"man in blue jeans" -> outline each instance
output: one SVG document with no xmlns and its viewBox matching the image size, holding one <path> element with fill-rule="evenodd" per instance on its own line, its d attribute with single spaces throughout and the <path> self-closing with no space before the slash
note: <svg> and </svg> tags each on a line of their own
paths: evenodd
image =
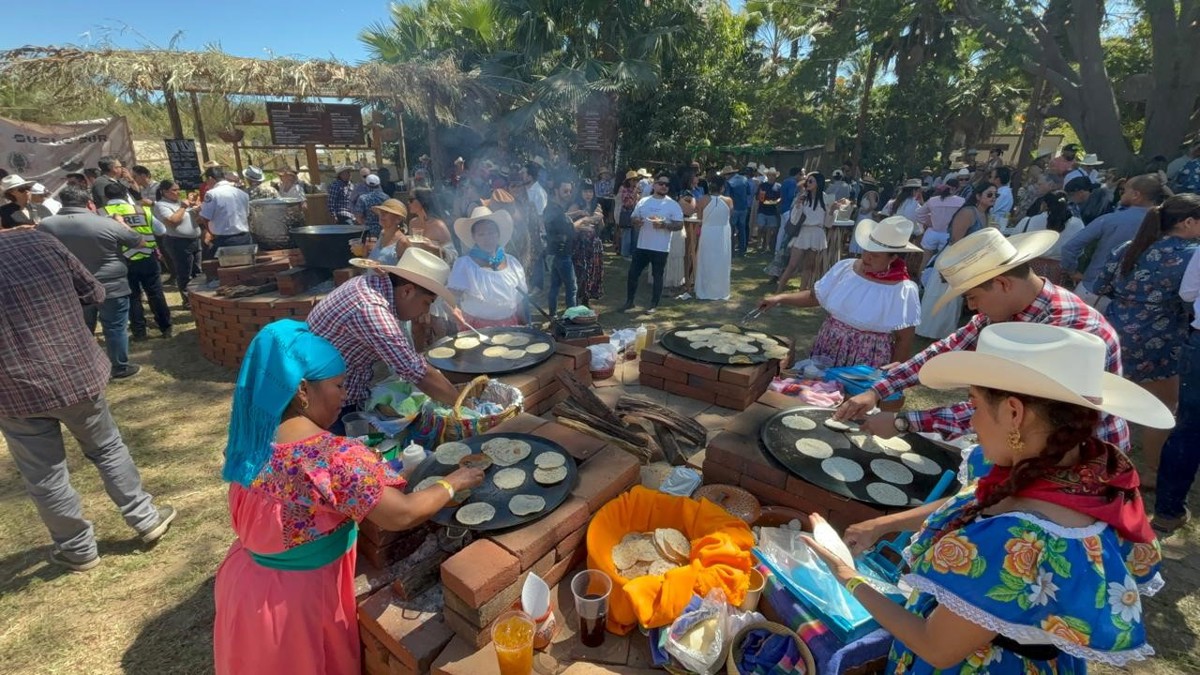
<svg viewBox="0 0 1200 675">
<path fill-rule="evenodd" d="M 741 172 L 731 172 L 727 182 L 727 195 L 731 198 L 733 205 L 731 216 L 731 226 L 737 240 L 736 245 L 737 256 L 744 256 L 747 251 L 749 235 L 749 216 L 753 191 L 752 183 L 748 177 L 754 170 L 746 166 Z"/>
<path fill-rule="evenodd" d="M 550 181 L 551 195 L 543 214 L 546 231 L 546 255 L 550 260 L 550 281 L 548 293 L 549 312 L 552 317 L 556 315 L 558 294 L 560 287 L 565 288 L 565 300 L 567 308 L 575 306 L 577 301 L 577 283 L 573 260 L 573 253 L 576 235 L 573 223 L 566 214 L 566 210 L 570 207 L 573 195 L 573 183 L 564 176 L 553 176 Z"/>
<path fill-rule="evenodd" d="M 140 366 L 128 362 L 128 325 L 131 289 L 128 279 L 128 268 L 124 254 L 125 249 L 140 248 L 144 242 L 142 235 L 115 220 L 92 213 L 88 208 L 91 198 L 87 190 L 69 184 L 60 191 L 58 199 L 64 205 L 57 215 L 43 220 L 40 229 L 61 241 L 65 246 L 104 287 L 105 297 L 101 303 L 83 307 L 85 321 L 92 332 L 98 319 L 102 327 L 112 378 L 119 379 L 131 376 L 140 370 Z"/>
</svg>

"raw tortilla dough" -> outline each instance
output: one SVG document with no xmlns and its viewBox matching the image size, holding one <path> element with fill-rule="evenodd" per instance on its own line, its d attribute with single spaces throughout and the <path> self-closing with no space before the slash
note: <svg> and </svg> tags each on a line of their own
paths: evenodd
<svg viewBox="0 0 1200 675">
<path fill-rule="evenodd" d="M 909 468 L 920 473 L 928 475 L 937 475 L 943 472 L 937 462 L 925 456 L 909 452 L 901 455 L 900 458 Z"/>
<path fill-rule="evenodd" d="M 549 485 L 558 483 L 562 481 L 567 477 L 568 473 L 566 465 L 551 469 L 547 469 L 539 468 L 534 470 L 534 480 L 540 484 Z"/>
<path fill-rule="evenodd" d="M 509 500 L 508 507 L 511 513 L 516 516 L 523 516 L 542 511 L 545 507 L 545 502 L 544 498 L 534 495 L 516 495 Z"/>
<path fill-rule="evenodd" d="M 822 461 L 821 468 L 832 478 L 846 482 L 855 482 L 863 478 L 864 472 L 861 466 L 856 462 L 850 459 L 842 457 L 831 457 Z"/>
<path fill-rule="evenodd" d="M 455 339 L 454 343 L 455 349 L 466 350 L 473 349 L 479 346 L 481 341 L 476 337 L 463 337 Z"/>
<path fill-rule="evenodd" d="M 478 525 L 489 521 L 495 517 L 495 507 L 485 502 L 478 502 L 476 503 L 468 504 L 458 509 L 456 513 L 456 519 L 461 523 L 468 526 Z"/>
<path fill-rule="evenodd" d="M 551 346 L 546 343 L 537 343 L 529 345 L 529 346 L 524 350 L 531 354 L 541 354 L 550 350 Z"/>
<path fill-rule="evenodd" d="M 872 472 L 877 476 L 887 482 L 900 485 L 906 485 L 912 483 L 913 479 L 913 474 L 909 469 L 899 462 L 889 459 L 873 459 L 870 464 Z"/>
<path fill-rule="evenodd" d="M 795 446 L 798 451 L 807 456 L 818 459 L 825 459 L 833 456 L 833 448 L 827 443 L 819 439 L 807 438 L 803 438 L 795 441 Z"/>
<path fill-rule="evenodd" d="M 866 490 L 871 499 L 879 503 L 891 506 L 903 506 L 909 504 L 909 499 L 904 492 L 892 485 L 885 483 L 875 482 L 867 485 Z"/>
<path fill-rule="evenodd" d="M 875 444 L 885 452 L 889 454 L 899 454 L 911 451 L 911 445 L 906 441 L 900 438 L 889 438 L 873 437 L 872 439 Z"/>
<path fill-rule="evenodd" d="M 563 454 L 556 452 L 544 452 L 533 459 L 537 468 L 553 469 L 564 465 L 566 460 Z"/>
<path fill-rule="evenodd" d="M 791 429 L 806 431 L 812 430 L 816 428 L 816 423 L 812 420 L 804 416 L 798 415 L 790 415 L 782 419 L 783 425 Z"/>
<path fill-rule="evenodd" d="M 456 355 L 456 350 L 449 347 L 437 347 L 429 350 L 427 354 L 429 358 L 441 359 L 452 358 Z"/>
<path fill-rule="evenodd" d="M 473 453 L 472 451 L 466 444 L 456 441 L 440 444 L 434 451 L 434 457 L 439 463 L 449 465 L 457 465 L 462 458 Z"/>
<path fill-rule="evenodd" d="M 505 490 L 510 490 L 518 488 L 525 483 L 526 477 L 526 471 L 516 468 L 507 468 L 499 471 L 493 476 L 493 482 L 498 489 Z"/>
<path fill-rule="evenodd" d="M 829 418 L 824 421 L 824 426 L 832 430 L 842 432 L 850 431 L 852 427 L 840 421 Z"/>
</svg>

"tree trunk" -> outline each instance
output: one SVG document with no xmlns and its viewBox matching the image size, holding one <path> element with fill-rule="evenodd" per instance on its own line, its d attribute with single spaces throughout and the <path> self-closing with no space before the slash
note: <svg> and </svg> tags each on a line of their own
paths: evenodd
<svg viewBox="0 0 1200 675">
<path fill-rule="evenodd" d="M 1048 88 L 1044 76 L 1034 78 L 1029 105 L 1026 111 L 1024 123 L 1016 157 L 1017 164 L 1013 187 L 1019 188 L 1025 172 L 1035 158 L 1036 151 L 1039 146 L 1044 126 L 1044 120 L 1043 107 Z"/>
<path fill-rule="evenodd" d="M 441 145 L 435 107 L 433 101 L 427 101 L 425 108 L 427 131 L 427 138 L 431 163 L 431 173 L 429 177 L 430 185 L 439 185 L 438 180 L 443 176 L 444 158 L 445 153 Z"/>
<path fill-rule="evenodd" d="M 879 50 L 876 45 L 872 45 L 864 80 L 862 96 L 859 105 L 856 127 L 856 134 L 851 158 L 853 166 L 860 166 L 862 157 L 863 139 L 866 134 L 867 115 L 869 110 L 869 102 L 879 64 Z"/>
<path fill-rule="evenodd" d="M 1146 102 L 1145 112 L 1146 120 L 1141 153 L 1143 159 L 1161 154 L 1171 159 L 1187 134 L 1200 92 L 1200 70 L 1196 67 L 1200 59 L 1200 40 L 1196 28 L 1200 13 L 1194 0 L 1188 0 L 1178 3 L 1179 15 L 1176 14 L 1176 3 L 1172 0 L 1145 0 L 1145 7 L 1151 29 L 1153 87 Z"/>
</svg>

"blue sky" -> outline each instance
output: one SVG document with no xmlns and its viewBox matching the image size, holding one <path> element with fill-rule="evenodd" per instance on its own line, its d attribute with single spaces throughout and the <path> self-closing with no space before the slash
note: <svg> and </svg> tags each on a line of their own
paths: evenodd
<svg viewBox="0 0 1200 675">
<path fill-rule="evenodd" d="M 6 11 L 6 29 L 0 33 L 0 50 L 29 45 L 64 45 L 95 46 L 106 41 L 121 48 L 166 47 L 177 32 L 184 31 L 176 47 L 195 51 L 216 43 L 227 53 L 248 57 L 278 55 L 326 58 L 330 56 L 353 63 L 368 57 L 357 37 L 362 28 L 388 18 L 389 0 L 355 0 L 351 2 L 300 0 L 267 3 L 261 0 L 214 0 L 199 3 L 134 0 L 112 3 L 76 0 L 40 0 L 36 2 L 11 2 Z"/>
</svg>

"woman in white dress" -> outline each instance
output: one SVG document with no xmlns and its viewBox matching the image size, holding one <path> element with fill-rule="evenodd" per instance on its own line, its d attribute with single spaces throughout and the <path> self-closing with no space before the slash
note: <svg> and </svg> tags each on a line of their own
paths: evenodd
<svg viewBox="0 0 1200 675">
<path fill-rule="evenodd" d="M 716 177 L 709 180 L 709 194 L 699 200 L 698 209 L 702 219 L 698 249 L 698 257 L 694 290 L 697 298 L 703 300 L 728 300 L 730 292 L 731 259 L 732 255 L 730 218 L 732 210 L 732 200 L 724 195 L 725 181 L 723 177 Z"/>
<path fill-rule="evenodd" d="M 912 354 L 915 326 L 920 323 L 921 309 L 918 287 L 909 277 L 904 255 L 921 250 L 910 242 L 915 225 L 906 218 L 893 216 L 878 223 L 868 219 L 861 221 L 855 229 L 854 238 L 864 252 L 861 259 L 844 259 L 835 264 L 812 288 L 793 293 L 767 296 L 758 307 L 765 310 L 780 304 L 800 308 L 821 306 L 829 315 L 819 328 L 810 356 L 826 358 L 835 366 L 867 365 L 878 368 L 890 363 L 906 361 Z"/>
<path fill-rule="evenodd" d="M 665 266 L 663 286 L 670 289 L 684 288 L 686 281 L 686 273 L 687 227 L 677 230 L 671 232 L 668 256 Z M 678 201 L 685 218 L 694 218 L 696 211 L 696 204 L 693 195 L 685 188 Z"/>
<path fill-rule="evenodd" d="M 456 318 L 476 328 L 523 325 L 527 323 L 523 292 L 527 292 L 525 272 L 520 262 L 513 256 L 505 253 L 503 246 L 511 240 L 514 224 L 506 211 L 492 212 L 488 207 L 478 206 L 472 212 L 471 217 L 458 219 L 454 224 L 454 230 L 467 252 L 456 260 L 446 285 L 458 297 L 458 308 L 455 313 Z"/>
<path fill-rule="evenodd" d="M 820 172 L 814 172 L 807 176 L 792 207 L 791 222 L 801 219 L 799 232 L 791 242 L 788 262 L 778 281 L 777 292 L 783 293 L 791 277 L 800 271 L 802 286 L 810 291 L 817 278 L 821 252 L 828 247 L 827 232 L 832 225 L 837 204 L 825 204 L 825 178 Z"/>
</svg>

